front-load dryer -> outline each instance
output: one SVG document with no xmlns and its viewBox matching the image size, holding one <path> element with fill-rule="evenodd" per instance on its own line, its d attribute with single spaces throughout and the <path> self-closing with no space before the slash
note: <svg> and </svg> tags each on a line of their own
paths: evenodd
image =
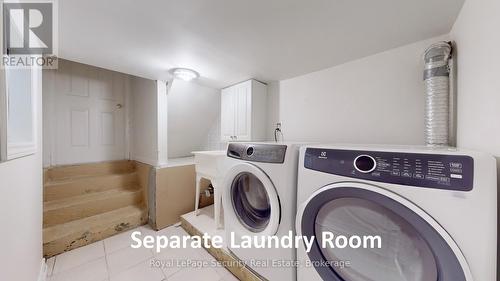
<svg viewBox="0 0 500 281">
<path fill-rule="evenodd" d="M 300 262 L 298 270 L 298 280 L 364 281 L 369 280 L 396 281 L 496 281 L 497 209 L 496 163 L 494 158 L 486 154 L 449 148 L 420 148 L 361 146 L 308 146 L 301 149 L 299 164 L 298 187 L 298 209 L 296 221 L 296 230 L 299 236 L 316 237 L 308 253 L 303 242 L 298 249 L 297 257 Z M 340 243 L 336 243 L 332 237 L 338 237 Z M 372 243 L 378 237 L 380 245 Z"/>
<path fill-rule="evenodd" d="M 277 143 L 229 143 L 227 150 L 228 161 L 230 168 L 226 174 L 223 187 L 223 198 L 225 229 L 228 248 L 235 257 L 246 263 L 247 267 L 262 277 L 268 280 L 296 280 L 296 249 L 292 247 L 268 248 L 245 248 L 241 247 L 242 237 L 261 238 L 275 236 L 279 238 L 289 234 L 294 228 L 296 209 L 296 187 L 299 146 L 295 144 Z M 230 243 L 234 236 L 234 248 Z"/>
</svg>

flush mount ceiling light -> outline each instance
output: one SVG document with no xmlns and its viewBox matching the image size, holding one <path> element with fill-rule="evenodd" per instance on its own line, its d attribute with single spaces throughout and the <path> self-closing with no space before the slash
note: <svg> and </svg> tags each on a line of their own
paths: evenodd
<svg viewBox="0 0 500 281">
<path fill-rule="evenodd" d="M 191 69 L 183 68 L 175 68 L 171 70 L 171 72 L 175 78 L 180 79 L 186 81 L 190 81 L 199 77 L 199 73 Z"/>
</svg>

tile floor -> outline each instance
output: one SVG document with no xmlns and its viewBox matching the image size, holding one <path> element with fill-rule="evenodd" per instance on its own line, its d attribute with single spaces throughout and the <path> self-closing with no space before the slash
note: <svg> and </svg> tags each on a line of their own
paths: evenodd
<svg viewBox="0 0 500 281">
<path fill-rule="evenodd" d="M 208 281 L 232 281 L 239 280 L 223 267 L 218 266 L 214 258 L 205 249 L 190 248 L 176 249 L 168 248 L 158 253 L 153 249 L 140 248 L 134 249 L 130 247 L 132 241 L 129 234 L 138 229 L 144 235 L 148 234 L 155 235 L 165 235 L 169 237 L 173 235 L 189 235 L 180 227 L 172 226 L 157 232 L 146 226 L 142 226 L 89 245 L 67 252 L 51 258 L 47 261 L 48 267 L 48 281 L 160 281 L 164 280 L 169 281 L 203 280 Z M 175 261 L 203 261 L 205 265 L 185 267 L 175 265 L 159 267 L 151 266 L 152 261 L 171 263 Z"/>
</svg>

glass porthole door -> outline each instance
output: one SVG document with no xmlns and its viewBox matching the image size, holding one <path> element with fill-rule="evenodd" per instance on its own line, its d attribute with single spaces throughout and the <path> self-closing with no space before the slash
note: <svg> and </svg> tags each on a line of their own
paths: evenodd
<svg viewBox="0 0 500 281">
<path fill-rule="evenodd" d="M 226 177 L 225 183 L 225 187 L 223 195 L 225 208 L 229 208 L 233 211 L 226 212 L 230 214 L 230 221 L 238 222 L 241 232 L 247 232 L 253 234 L 272 235 L 276 233 L 279 224 L 280 216 L 280 208 L 278 195 L 273 184 L 267 175 L 260 169 L 252 164 L 242 163 L 232 168 Z"/>
<path fill-rule="evenodd" d="M 239 173 L 234 180 L 231 187 L 231 195 L 232 205 L 238 219 L 242 225 L 252 232 L 259 232 L 266 228 L 269 223 L 271 215 L 271 206 L 268 194 L 262 182 L 253 174 L 247 172 Z"/>
<path fill-rule="evenodd" d="M 344 281 L 397 281 L 401 280 L 414 281 L 472 281 L 469 268 L 457 245 L 444 229 L 428 215 L 412 203 L 393 193 L 374 186 L 357 183 L 340 183 L 326 186 L 314 193 L 299 209 L 296 229 L 304 236 L 316 236 L 316 241 L 311 251 L 307 254 L 309 259 L 317 264 L 328 265 L 314 267 L 323 280 Z M 335 235 L 352 236 L 381 236 L 382 248 L 354 248 L 350 247 L 340 248 L 321 247 L 324 232 L 329 232 Z M 341 261 L 349 261 L 349 267 L 334 266 Z"/>
</svg>

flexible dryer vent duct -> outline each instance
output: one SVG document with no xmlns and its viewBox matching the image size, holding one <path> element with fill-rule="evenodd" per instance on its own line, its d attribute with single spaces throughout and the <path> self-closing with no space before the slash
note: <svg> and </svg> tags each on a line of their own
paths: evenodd
<svg viewBox="0 0 500 281">
<path fill-rule="evenodd" d="M 425 120 L 425 136 L 427 145 L 436 146 L 449 145 L 449 126 L 450 122 L 449 118 L 450 78 L 450 67 L 449 63 L 451 58 L 452 48 L 451 44 L 447 42 L 440 42 L 430 46 L 424 53 L 424 60 L 425 64 L 424 73 L 424 78 L 426 99 Z"/>
</svg>

